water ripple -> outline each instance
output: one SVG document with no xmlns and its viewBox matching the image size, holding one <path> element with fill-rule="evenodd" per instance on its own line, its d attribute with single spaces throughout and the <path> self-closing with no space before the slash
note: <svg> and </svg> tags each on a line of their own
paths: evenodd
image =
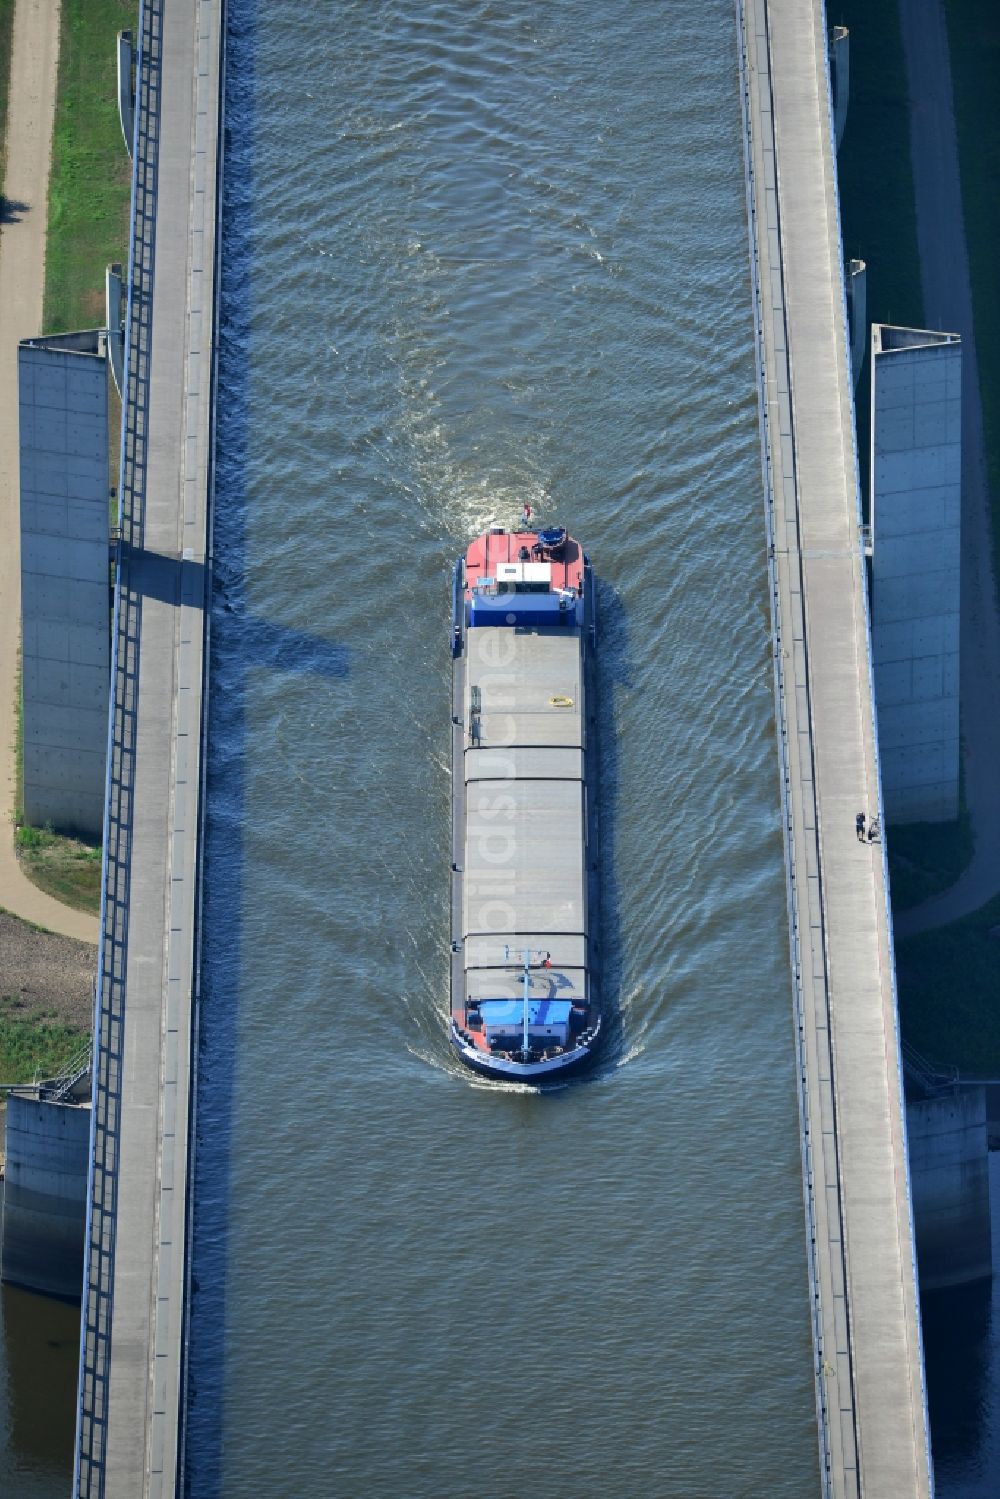
<svg viewBox="0 0 1000 1499">
<path fill-rule="evenodd" d="M 196 1494 L 449 1495 L 802 1495 L 817 1482 L 748 276 L 735 47 L 730 0 L 621 7 L 431 0 L 427 4 L 232 0 L 214 623 L 189 1491 Z M 601 734 L 606 980 L 614 1002 L 611 1043 L 592 1079 L 549 1095 L 479 1082 L 457 1064 L 447 1044 L 449 799 L 449 565 L 468 537 L 488 523 L 515 519 L 523 501 L 584 537 L 602 579 Z"/>
</svg>

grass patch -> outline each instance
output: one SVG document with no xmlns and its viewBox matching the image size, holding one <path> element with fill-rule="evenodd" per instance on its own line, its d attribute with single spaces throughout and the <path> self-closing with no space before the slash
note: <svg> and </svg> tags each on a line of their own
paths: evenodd
<svg viewBox="0 0 1000 1499">
<path fill-rule="evenodd" d="M 62 0 L 59 71 L 50 183 L 43 330 L 49 332 L 104 326 L 104 278 L 107 262 L 125 260 L 128 244 L 128 211 L 131 168 L 122 138 L 117 109 L 116 38 L 118 30 L 136 26 L 137 6 L 130 0 Z"/>
<path fill-rule="evenodd" d="M 1000 311 L 1000 283 L 996 271 L 996 247 L 1000 239 L 1000 200 L 996 191 L 1000 173 L 1000 118 L 997 107 L 1000 94 L 1000 13 L 995 0 L 948 0 L 946 10 L 960 165 L 963 211 L 969 260 L 992 518 L 994 572 L 1000 580 Z"/>
<path fill-rule="evenodd" d="M 14 808 L 15 826 L 23 822 L 24 749 L 23 678 L 22 665 L 22 654 L 19 641 L 17 656 L 15 690 L 16 714 L 15 754 L 15 795 Z"/>
<path fill-rule="evenodd" d="M 906 1039 L 931 1061 L 955 1066 L 975 1074 L 1000 1077 L 1000 896 L 974 914 L 949 926 L 898 941 L 896 950 L 901 1026 Z"/>
<path fill-rule="evenodd" d="M 28 1011 L 17 997 L 0 993 L 0 1083 L 29 1083 L 38 1078 L 56 1077 L 79 1050 L 87 1034 L 77 1028 L 60 1023 L 41 1011 Z"/>
<path fill-rule="evenodd" d="M 96 914 L 100 909 L 101 887 L 101 845 L 59 834 L 50 829 L 40 829 L 22 824 L 15 829 L 15 842 L 22 869 L 32 882 L 58 900 L 75 909 Z"/>
<path fill-rule="evenodd" d="M 15 0 L 0 0 L 0 202 L 2 202 L 2 194 L 6 157 L 6 135 L 12 38 L 12 29 Z"/>
<path fill-rule="evenodd" d="M 845 260 L 857 257 L 867 263 L 867 321 L 919 327 L 924 322 L 909 133 L 909 102 L 897 0 L 875 5 L 869 0 L 836 0 L 828 9 L 829 25 L 844 24 L 850 29 L 850 94 L 844 137 L 837 157 Z M 867 507 L 870 416 L 868 353 L 856 391 L 858 448 L 862 491 Z"/>
</svg>

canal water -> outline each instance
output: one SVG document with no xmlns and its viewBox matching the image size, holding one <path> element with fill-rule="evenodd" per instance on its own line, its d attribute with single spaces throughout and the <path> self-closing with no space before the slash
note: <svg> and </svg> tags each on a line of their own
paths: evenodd
<svg viewBox="0 0 1000 1499">
<path fill-rule="evenodd" d="M 4 1285 L 0 1289 L 0 1495 L 5 1499 L 67 1499 L 71 1489 L 79 1345 L 80 1307 Z M 0 1212 L 3 1186 L 0 1180 Z"/>
<path fill-rule="evenodd" d="M 466 0 L 421 5 L 231 0 L 210 733 L 187 1474 L 191 1496 L 302 1493 L 337 1496 L 801 1495 L 816 1491 L 817 1463 L 774 727 L 735 31 L 731 0 L 617 7 Z M 617 1019 L 596 1076 L 548 1096 L 476 1082 L 450 1057 L 445 1029 L 448 976 L 450 566 L 477 529 L 516 519 L 523 501 L 584 539 L 602 581 L 602 788 L 606 977 Z"/>
<path fill-rule="evenodd" d="M 922 1295 L 923 1332 L 937 1499 L 992 1499 L 1000 1490 L 1000 1151 L 989 1156 L 993 1262 L 993 1280 L 969 1286 Z"/>
</svg>

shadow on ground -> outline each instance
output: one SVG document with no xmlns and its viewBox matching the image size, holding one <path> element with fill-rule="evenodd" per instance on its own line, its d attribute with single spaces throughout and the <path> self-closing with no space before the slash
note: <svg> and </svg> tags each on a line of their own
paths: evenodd
<svg viewBox="0 0 1000 1499">
<path fill-rule="evenodd" d="M 20 222 L 31 209 L 32 205 L 0 194 L 0 225 Z"/>
</svg>

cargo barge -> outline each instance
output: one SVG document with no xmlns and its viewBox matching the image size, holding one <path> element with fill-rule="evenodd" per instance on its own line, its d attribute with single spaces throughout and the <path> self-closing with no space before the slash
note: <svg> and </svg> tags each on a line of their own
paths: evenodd
<svg viewBox="0 0 1000 1499">
<path fill-rule="evenodd" d="M 595 589 L 590 562 L 579 544 L 560 527 L 530 530 L 527 509 L 520 529 L 493 528 L 473 541 L 454 569 L 452 625 L 453 687 L 452 755 L 453 833 L 450 1040 L 464 1063 L 493 1078 L 543 1082 L 579 1067 L 591 1057 L 602 1029 L 596 950 L 598 900 L 595 659 L 597 632 Z"/>
</svg>

